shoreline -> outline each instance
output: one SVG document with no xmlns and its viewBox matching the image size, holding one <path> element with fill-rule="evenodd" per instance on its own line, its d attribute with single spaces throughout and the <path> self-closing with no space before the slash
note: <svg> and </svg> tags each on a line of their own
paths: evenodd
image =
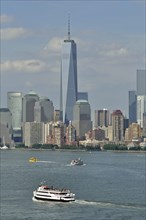
<svg viewBox="0 0 146 220">
<path fill-rule="evenodd" d="M 80 152 L 90 152 L 88 153 L 95 152 L 105 152 L 120 153 L 139 153 L 146 154 L 146 151 L 136 150 L 138 151 L 134 150 L 136 151 L 132 150 L 88 150 L 88 151 L 84 149 L 83 150 L 81 149 L 54 149 L 56 150 L 48 149 L 40 149 L 24 148 L 15 148 L 11 149 L 6 149 L 9 150 L 20 150 L 24 151 L 22 150 L 26 151 L 24 150 L 31 151 L 65 151 Z M 7 150 L 3 150 L 1 151 L 5 151 Z"/>
</svg>

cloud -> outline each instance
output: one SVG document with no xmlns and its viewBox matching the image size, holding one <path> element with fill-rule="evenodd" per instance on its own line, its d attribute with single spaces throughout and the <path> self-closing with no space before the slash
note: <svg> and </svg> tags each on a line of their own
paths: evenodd
<svg viewBox="0 0 146 220">
<path fill-rule="evenodd" d="M 21 72 L 34 73 L 42 71 L 46 69 L 47 69 L 47 65 L 42 61 L 38 60 L 18 60 L 14 61 L 6 61 L 2 63 L 1 63 L 0 67 L 1 65 L 1 69 L 2 73 L 3 71 L 7 72 L 9 71 L 13 72 L 13 71 L 17 72 Z"/>
<path fill-rule="evenodd" d="M 1 29 L 0 32 L 1 40 L 12 40 L 18 38 L 28 36 L 26 35 L 30 34 L 30 31 L 26 29 L 19 27 L 21 28 L 9 28 Z"/>
<path fill-rule="evenodd" d="M 13 21 L 13 17 L 11 16 L 9 16 L 5 14 L 1 15 L 0 16 L 0 21 L 1 25 L 3 23 L 9 23 Z"/>
<path fill-rule="evenodd" d="M 61 47 L 61 43 L 63 40 L 61 38 L 55 37 L 51 39 L 44 48 L 45 51 L 58 53 L 59 51 L 60 53 Z"/>
<path fill-rule="evenodd" d="M 127 48 L 117 48 L 119 49 L 114 49 L 105 51 L 104 55 L 110 57 L 118 57 L 116 56 L 120 57 L 123 57 L 128 55 L 128 51 Z"/>
</svg>

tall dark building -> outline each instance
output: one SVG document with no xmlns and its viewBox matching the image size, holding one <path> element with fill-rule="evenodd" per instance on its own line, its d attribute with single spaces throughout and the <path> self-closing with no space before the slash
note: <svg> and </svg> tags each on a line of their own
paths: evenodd
<svg viewBox="0 0 146 220">
<path fill-rule="evenodd" d="M 77 52 L 76 45 L 75 41 L 70 39 L 70 20 L 68 20 L 68 37 L 67 39 L 63 41 L 62 46 L 61 65 L 61 70 L 60 89 L 60 110 L 62 113 L 62 121 L 66 124 L 68 124 L 73 118 L 73 107 L 77 100 L 78 92 L 77 73 Z"/>
<path fill-rule="evenodd" d="M 129 91 L 129 124 L 134 123 L 137 121 L 136 116 L 137 112 L 136 114 L 137 103 L 137 100 L 136 91 Z"/>
<path fill-rule="evenodd" d="M 39 100 L 39 97 L 35 92 L 31 91 L 23 97 L 23 122 L 34 122 L 34 110 L 35 102 Z"/>
</svg>

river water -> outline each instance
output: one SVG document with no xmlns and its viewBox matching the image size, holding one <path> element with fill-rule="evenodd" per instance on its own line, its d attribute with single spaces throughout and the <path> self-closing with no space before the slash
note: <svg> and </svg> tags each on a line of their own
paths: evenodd
<svg viewBox="0 0 146 220">
<path fill-rule="evenodd" d="M 143 153 L 133 153 L 95 152 L 73 151 L 27 150 L 1 150 L 0 153 L 1 164 L 0 173 L 0 190 L 1 198 L 0 202 L 1 214 L 1 220 L 146 220 L 146 155 Z M 68 203 L 52 202 L 37 202 L 32 200 L 32 193 L 42 181 L 47 181 L 49 185 L 56 187 L 69 189 L 76 194 L 76 201 Z M 70 166 L 71 160 L 77 158 L 80 157 L 84 162 L 84 166 Z M 40 162 L 32 163 L 27 162 L 31 156 L 37 157 Z"/>
</svg>

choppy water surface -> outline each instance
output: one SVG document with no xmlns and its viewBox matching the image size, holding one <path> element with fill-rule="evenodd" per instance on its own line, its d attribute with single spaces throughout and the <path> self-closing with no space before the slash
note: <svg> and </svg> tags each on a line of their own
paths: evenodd
<svg viewBox="0 0 146 220">
<path fill-rule="evenodd" d="M 0 180 L 1 186 L 1 199 L 0 203 L 1 207 L 1 220 L 77 220 L 146 220 L 146 155 L 143 153 L 124 153 L 102 152 L 82 152 L 60 151 L 50 151 L 8 150 L 1 150 L 1 176 Z M 52 186 L 62 188 L 69 188 L 72 192 L 76 194 L 76 201 L 68 203 L 52 202 L 40 202 L 32 201 L 32 193 L 42 180 L 46 180 Z M 70 166 L 71 160 L 77 158 L 79 157 L 85 162 L 84 166 Z M 36 163 L 29 163 L 28 161 L 31 156 L 37 157 L 40 161 Z"/>
</svg>

